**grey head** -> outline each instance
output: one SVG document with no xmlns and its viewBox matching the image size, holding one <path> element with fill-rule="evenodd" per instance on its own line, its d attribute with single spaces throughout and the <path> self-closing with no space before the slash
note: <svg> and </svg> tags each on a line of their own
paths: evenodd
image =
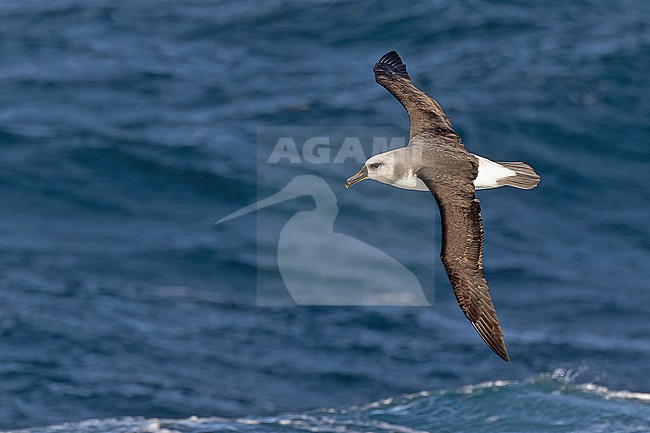
<svg viewBox="0 0 650 433">
<path fill-rule="evenodd" d="M 420 167 L 421 163 L 416 157 L 417 149 L 410 147 L 406 147 L 375 155 L 368 159 L 363 167 L 353 176 L 344 183 L 347 188 L 363 180 L 368 179 L 373 180 L 403 189 L 428 190 L 422 181 L 418 178 L 416 173 Z"/>
</svg>

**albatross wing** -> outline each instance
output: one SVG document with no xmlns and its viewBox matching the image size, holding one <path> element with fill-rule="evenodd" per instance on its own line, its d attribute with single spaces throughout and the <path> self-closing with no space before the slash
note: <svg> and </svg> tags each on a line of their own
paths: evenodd
<svg viewBox="0 0 650 433">
<path fill-rule="evenodd" d="M 427 186 L 434 196 L 440 208 L 442 227 L 442 245 L 441 258 L 457 300 L 463 312 L 482 339 L 499 357 L 509 362 L 502 331 L 483 272 L 482 259 L 483 225 L 480 213 L 480 204 L 474 193 L 472 181 L 475 176 L 475 165 L 472 170 L 463 170 L 467 174 L 466 178 L 455 178 L 453 186 L 449 184 L 445 178 L 425 170 L 418 171 L 418 176 Z"/>
<path fill-rule="evenodd" d="M 383 56 L 375 65 L 373 69 L 376 81 L 390 92 L 404 107 L 408 114 L 410 122 L 410 140 L 424 132 L 434 136 L 446 138 L 446 142 L 462 149 L 463 147 L 458 137 L 452 128 L 448 118 L 438 103 L 412 84 L 405 65 L 396 51 L 391 51 Z"/>
</svg>

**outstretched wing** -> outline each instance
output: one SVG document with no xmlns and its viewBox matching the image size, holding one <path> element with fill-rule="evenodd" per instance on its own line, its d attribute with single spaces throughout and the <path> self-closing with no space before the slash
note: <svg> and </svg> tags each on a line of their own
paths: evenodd
<svg viewBox="0 0 650 433">
<path fill-rule="evenodd" d="M 383 56 L 375 65 L 373 69 L 376 81 L 390 92 L 404 107 L 408 114 L 410 122 L 410 140 L 421 133 L 444 138 L 446 143 L 463 148 L 459 138 L 452 128 L 449 120 L 438 103 L 433 99 L 418 89 L 412 84 L 405 65 L 396 51 L 391 51 Z"/>
<path fill-rule="evenodd" d="M 470 181 L 476 176 L 469 173 L 468 177 L 454 178 L 454 186 L 449 184 L 439 177 L 429 176 L 425 173 L 417 173 L 433 194 L 440 208 L 442 227 L 442 245 L 441 258 L 457 300 L 463 312 L 482 339 L 501 358 L 509 362 L 502 331 L 483 272 L 482 258 L 483 226 L 480 211 L 480 205 Z M 458 182 L 462 183 L 459 189 Z"/>
</svg>

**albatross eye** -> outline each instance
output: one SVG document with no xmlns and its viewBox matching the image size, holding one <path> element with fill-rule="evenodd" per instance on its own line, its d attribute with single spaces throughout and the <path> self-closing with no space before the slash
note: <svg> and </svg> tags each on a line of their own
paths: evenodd
<svg viewBox="0 0 650 433">
<path fill-rule="evenodd" d="M 377 169 L 383 164 L 379 163 L 372 163 L 374 164 L 370 164 L 370 168 L 375 169 Z"/>
</svg>

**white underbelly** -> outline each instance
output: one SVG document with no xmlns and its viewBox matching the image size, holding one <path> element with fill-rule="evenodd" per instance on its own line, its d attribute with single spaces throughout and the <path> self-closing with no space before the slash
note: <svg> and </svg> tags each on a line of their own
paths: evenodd
<svg viewBox="0 0 650 433">
<path fill-rule="evenodd" d="M 393 182 L 388 183 L 388 184 L 398 188 L 410 190 L 425 191 L 429 191 L 429 190 L 423 181 L 419 179 L 416 175 L 412 175 L 408 178 L 404 179 Z"/>
<path fill-rule="evenodd" d="M 496 188 L 504 185 L 497 182 L 506 177 L 515 176 L 516 172 L 488 159 L 475 155 L 474 156 L 478 158 L 479 164 L 477 177 L 474 181 L 475 188 L 478 190 Z"/>
</svg>

